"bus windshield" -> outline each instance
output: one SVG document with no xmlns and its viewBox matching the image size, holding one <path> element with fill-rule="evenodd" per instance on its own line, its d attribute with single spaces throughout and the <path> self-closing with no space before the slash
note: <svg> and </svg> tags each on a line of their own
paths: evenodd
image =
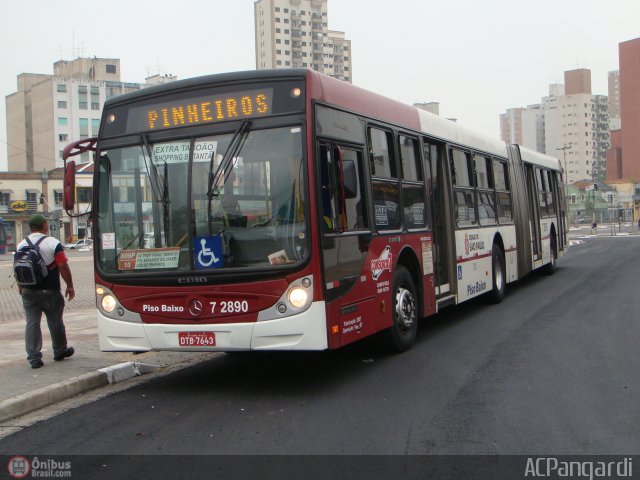
<svg viewBox="0 0 640 480">
<path fill-rule="evenodd" d="M 305 259 L 308 251 L 305 199 L 301 125 L 251 131 L 243 125 L 234 133 L 151 143 L 144 135 L 139 145 L 102 150 L 98 167 L 96 221 L 98 240 L 98 264 L 105 273 L 160 272 L 164 271 L 210 273 L 232 269 L 273 268 L 299 263 Z"/>
</svg>

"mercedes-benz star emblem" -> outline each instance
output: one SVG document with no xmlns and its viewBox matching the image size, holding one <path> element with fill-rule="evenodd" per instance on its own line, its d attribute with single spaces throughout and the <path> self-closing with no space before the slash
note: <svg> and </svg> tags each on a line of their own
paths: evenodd
<svg viewBox="0 0 640 480">
<path fill-rule="evenodd" d="M 189 304 L 189 312 L 192 316 L 196 317 L 200 315 L 202 313 L 203 309 L 203 305 L 201 301 L 196 299 L 197 300 L 192 300 Z"/>
</svg>

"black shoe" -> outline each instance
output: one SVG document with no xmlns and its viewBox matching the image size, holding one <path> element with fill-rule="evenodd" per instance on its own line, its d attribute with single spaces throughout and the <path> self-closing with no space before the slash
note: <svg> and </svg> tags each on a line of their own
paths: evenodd
<svg viewBox="0 0 640 480">
<path fill-rule="evenodd" d="M 31 367 L 32 369 L 36 369 L 40 368 L 44 366 L 44 362 L 40 359 L 38 359 L 32 362 L 31 363 Z"/>
<path fill-rule="evenodd" d="M 54 355 L 54 360 L 57 361 L 61 361 L 72 356 L 73 356 L 74 352 L 75 352 L 73 347 L 68 347 L 61 353 Z"/>
</svg>

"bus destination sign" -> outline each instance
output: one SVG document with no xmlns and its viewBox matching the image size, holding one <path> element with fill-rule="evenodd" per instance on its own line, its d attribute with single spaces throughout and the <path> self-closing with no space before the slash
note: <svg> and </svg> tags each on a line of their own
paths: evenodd
<svg viewBox="0 0 640 480">
<path fill-rule="evenodd" d="M 272 114 L 273 94 L 273 88 L 264 89 L 236 92 L 228 94 L 204 96 L 171 101 L 162 102 L 131 108 L 128 113 L 127 132 L 154 131 L 185 126 L 192 126 L 232 120 L 253 118 Z M 107 116 L 107 123 L 111 120 Z"/>
</svg>

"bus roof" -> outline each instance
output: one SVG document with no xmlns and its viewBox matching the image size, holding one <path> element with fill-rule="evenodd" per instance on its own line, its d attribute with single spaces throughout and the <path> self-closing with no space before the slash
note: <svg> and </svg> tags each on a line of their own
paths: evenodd
<svg viewBox="0 0 640 480">
<path fill-rule="evenodd" d="M 465 127 L 426 111 L 418 109 L 423 132 L 436 137 L 450 142 L 468 146 L 487 153 L 502 157 L 507 157 L 507 146 L 504 141 L 491 137 L 483 135 Z"/>
<path fill-rule="evenodd" d="M 507 145 L 501 140 L 483 135 L 461 126 L 451 121 L 417 108 L 319 73 L 311 71 L 318 83 L 318 88 L 312 88 L 316 99 L 346 109 L 369 116 L 375 119 L 383 119 L 387 122 L 413 129 L 442 140 L 467 146 L 502 157 L 507 157 Z"/>
<path fill-rule="evenodd" d="M 543 166 L 543 167 L 559 171 L 562 170 L 560 162 L 556 157 L 552 157 L 547 155 L 527 148 L 519 145 L 515 145 L 520 149 L 520 155 L 523 161 L 527 163 Z"/>
</svg>

